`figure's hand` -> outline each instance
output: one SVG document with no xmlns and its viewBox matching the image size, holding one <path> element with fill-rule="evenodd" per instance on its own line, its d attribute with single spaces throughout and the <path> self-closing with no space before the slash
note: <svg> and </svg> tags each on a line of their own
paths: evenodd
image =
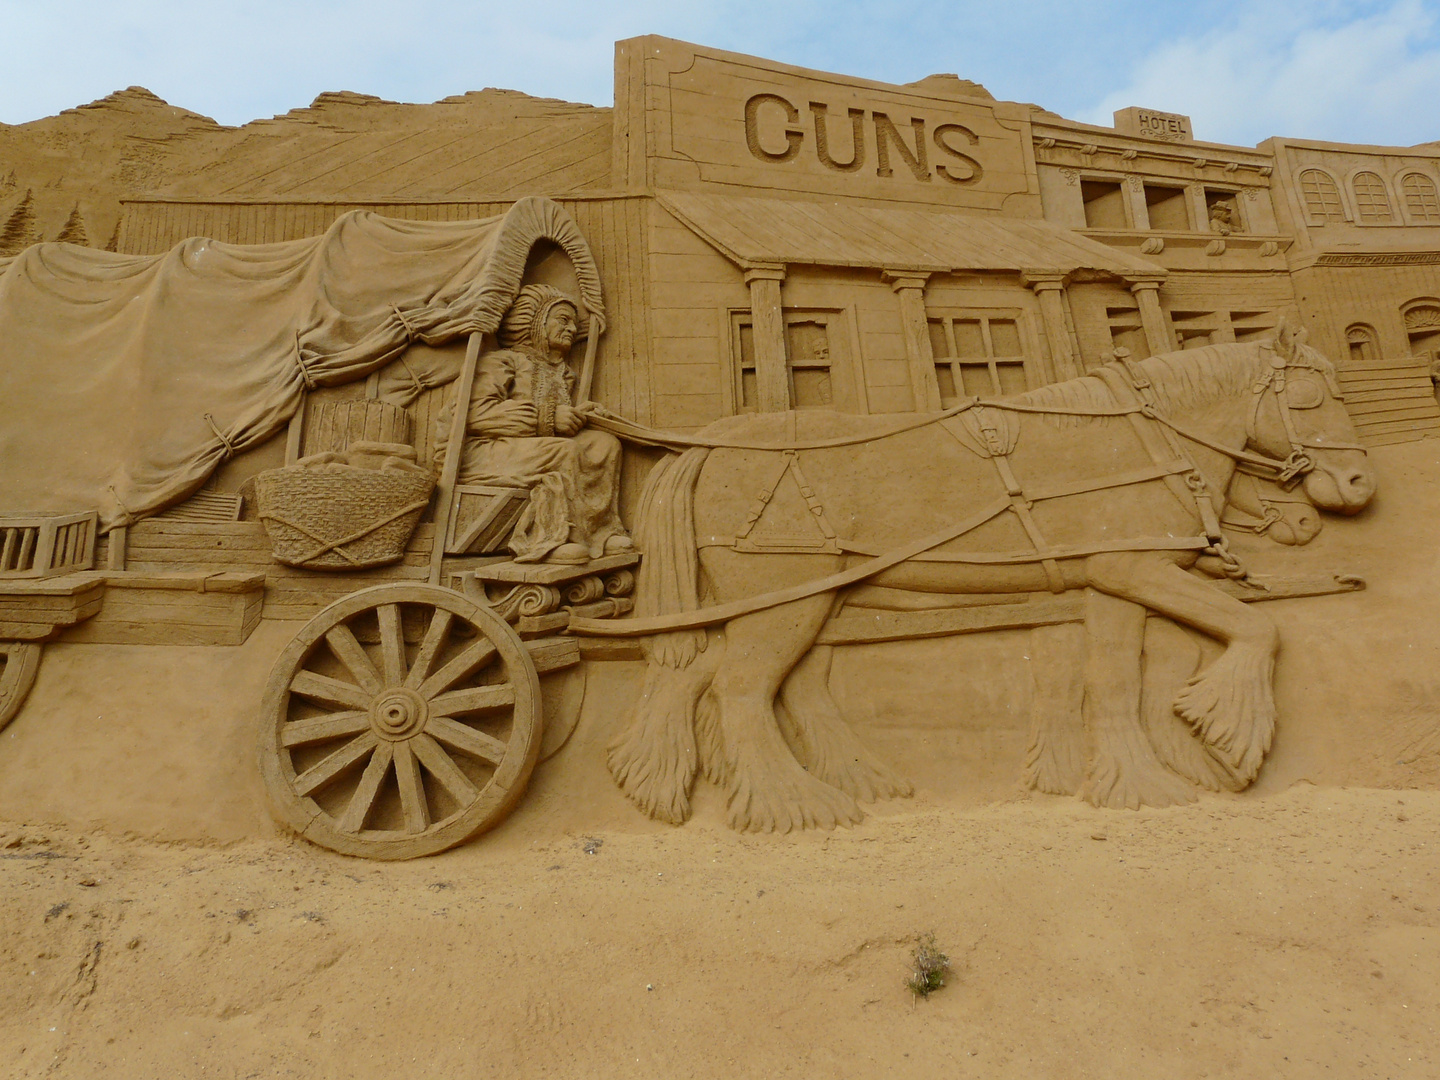
<svg viewBox="0 0 1440 1080">
<path fill-rule="evenodd" d="M 491 437 L 533 437 L 537 434 L 538 417 L 534 406 L 529 402 L 507 402 L 493 410 L 475 430 L 476 434 Z"/>
<path fill-rule="evenodd" d="M 564 403 L 559 403 L 556 408 L 555 427 L 557 434 L 568 437 L 573 436 L 579 432 L 586 423 L 587 416 L 583 409 L 573 407 Z"/>
</svg>

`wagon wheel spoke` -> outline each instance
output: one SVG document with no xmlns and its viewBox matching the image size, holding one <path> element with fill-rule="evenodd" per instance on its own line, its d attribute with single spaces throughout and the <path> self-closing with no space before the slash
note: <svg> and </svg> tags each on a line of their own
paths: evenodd
<svg viewBox="0 0 1440 1080">
<path fill-rule="evenodd" d="M 515 690 L 509 683 L 496 685 L 467 688 L 439 694 L 430 701 L 430 713 L 435 716 L 450 716 L 498 708 L 513 705 L 515 701 Z"/>
<path fill-rule="evenodd" d="M 385 686 L 392 687 L 401 685 L 406 675 L 405 652 L 399 604 L 382 604 L 376 609 L 380 633 L 382 672 Z"/>
<path fill-rule="evenodd" d="M 379 740 L 372 732 L 366 732 L 335 751 L 311 768 L 295 778 L 294 787 L 296 793 L 303 797 L 310 796 L 330 782 L 342 772 L 359 761 L 376 746 Z"/>
<path fill-rule="evenodd" d="M 420 770 L 409 741 L 395 743 L 394 762 L 406 831 L 412 833 L 422 833 L 429 825 L 428 806 Z"/>
<path fill-rule="evenodd" d="M 404 684 L 408 689 L 417 689 L 430 674 L 430 670 L 447 639 L 449 630 L 454 617 L 452 613 L 438 607 L 434 612 L 414 661 L 406 677 Z"/>
<path fill-rule="evenodd" d="M 372 586 L 332 603 L 304 626 L 277 660 L 267 686 L 259 748 L 266 793 L 276 817 L 314 843 L 345 854 L 384 859 L 414 858 L 447 849 L 501 821 L 523 792 L 540 750 L 539 667 L 550 652 L 535 657 L 516 632 L 487 606 L 452 590 L 421 583 L 402 582 Z"/>
<path fill-rule="evenodd" d="M 496 654 L 496 647 L 489 641 L 483 638 L 474 642 L 437 672 L 425 680 L 418 688 L 418 693 L 424 698 L 433 698 L 459 681 L 473 674 L 490 661 Z"/>
<path fill-rule="evenodd" d="M 384 686 L 380 675 L 349 627 L 341 623 L 328 630 L 325 637 L 336 657 L 342 661 L 359 686 L 373 696 L 381 692 Z"/>
<path fill-rule="evenodd" d="M 303 669 L 295 675 L 290 684 L 290 691 L 323 704 L 357 710 L 367 710 L 374 697 L 355 685 Z"/>
<path fill-rule="evenodd" d="M 448 717 L 432 716 L 427 724 L 426 732 L 437 740 L 474 758 L 496 765 L 500 763 L 506 753 L 506 743 L 482 732 L 475 730 Z"/>
<path fill-rule="evenodd" d="M 457 802 L 466 805 L 476 798 L 478 790 L 438 743 L 426 733 L 420 733 L 411 740 L 411 748 L 426 768 Z"/>
<path fill-rule="evenodd" d="M 358 734 L 370 728 L 369 712 L 357 711 L 344 711 L 289 722 L 281 729 L 281 745 L 287 747 L 299 747 L 347 735 Z"/>
<path fill-rule="evenodd" d="M 393 744 L 381 742 L 377 747 L 369 762 L 338 826 L 343 832 L 356 833 L 362 829 L 391 764 L 393 753 Z"/>
</svg>

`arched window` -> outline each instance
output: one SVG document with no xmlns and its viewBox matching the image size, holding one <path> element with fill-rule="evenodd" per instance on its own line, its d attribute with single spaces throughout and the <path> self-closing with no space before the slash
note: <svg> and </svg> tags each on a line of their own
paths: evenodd
<svg viewBox="0 0 1440 1080">
<path fill-rule="evenodd" d="M 1412 172 L 1402 178 L 1402 193 L 1406 210 L 1410 220 L 1415 223 L 1440 223 L 1440 199 L 1435 182 L 1426 175 Z"/>
<path fill-rule="evenodd" d="M 1376 333 L 1372 328 L 1364 324 L 1352 324 L 1346 331 L 1350 364 L 1355 365 L 1372 364 L 1380 359 Z"/>
<path fill-rule="evenodd" d="M 1306 209 L 1312 220 L 1320 223 L 1335 222 L 1343 222 L 1345 217 L 1339 191 L 1333 179 L 1326 173 L 1316 168 L 1302 171 L 1299 178 L 1302 195 Z"/>
<path fill-rule="evenodd" d="M 1440 302 L 1432 298 L 1421 298 L 1404 306 L 1402 314 L 1412 356 L 1429 358 L 1433 362 L 1440 361 Z"/>
<path fill-rule="evenodd" d="M 1378 174 L 1371 172 L 1360 172 L 1355 175 L 1352 182 L 1359 219 L 1362 223 L 1388 223 L 1394 221 L 1387 190 L 1384 181 Z"/>
</svg>

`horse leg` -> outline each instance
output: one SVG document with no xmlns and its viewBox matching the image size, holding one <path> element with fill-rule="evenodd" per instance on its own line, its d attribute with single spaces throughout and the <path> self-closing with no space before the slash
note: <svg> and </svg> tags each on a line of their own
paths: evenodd
<svg viewBox="0 0 1440 1080">
<path fill-rule="evenodd" d="M 724 638 L 713 634 L 707 647 L 692 659 L 671 657 L 668 665 L 650 649 L 642 688 L 628 724 L 620 729 L 607 747 L 607 764 L 621 790 L 648 816 L 679 825 L 690 817 L 690 793 L 697 766 L 696 726 L 697 709 L 724 652 Z"/>
<path fill-rule="evenodd" d="M 1175 712 L 1191 724 L 1209 753 L 1227 774 L 1227 785 L 1237 790 L 1249 784 L 1257 774 L 1273 737 L 1275 714 L 1272 679 L 1279 642 L 1275 626 L 1267 616 L 1188 573 L 1157 553 L 1133 555 L 1111 554 L 1091 557 L 1086 564 L 1090 584 L 1103 592 L 1139 603 L 1222 641 L 1227 646 L 1219 658 L 1190 679 L 1174 700 Z"/>
<path fill-rule="evenodd" d="M 1031 629 L 1029 651 L 1033 684 L 1032 692 L 1030 738 L 1023 771 L 1026 787 L 1052 794 L 1076 795 L 1083 783 L 1085 754 L 1083 722 L 1083 675 L 1074 658 L 1084 655 L 1084 627 L 1074 624 L 1063 623 Z"/>
<path fill-rule="evenodd" d="M 1187 630 L 1168 618 L 1147 619 L 1143 655 L 1142 723 L 1157 757 L 1169 769 L 1206 790 L 1217 791 L 1224 789 L 1229 778 L 1208 752 L 1190 725 L 1176 714 L 1173 707 L 1174 690 L 1197 672 L 1203 659 L 1199 644 Z"/>
<path fill-rule="evenodd" d="M 797 758 L 812 775 L 862 801 L 909 796 L 913 790 L 910 784 L 899 777 L 864 746 L 844 719 L 830 692 L 829 681 L 834 649 L 830 646 L 814 646 L 798 663 L 781 685 L 780 702 L 789 719 L 794 738 L 791 744 Z"/>
<path fill-rule="evenodd" d="M 859 821 L 863 815 L 853 797 L 804 770 L 794 757 L 778 725 L 774 705 L 782 682 L 812 645 L 831 609 L 832 596 L 824 594 L 731 620 L 725 627 L 726 652 L 709 688 L 719 751 L 725 757 L 721 774 L 728 790 L 728 818 L 733 828 L 746 831 L 785 831 L 807 827 L 830 828 Z"/>
<path fill-rule="evenodd" d="M 1086 590 L 1085 624 L 1086 652 L 1082 714 L 1090 743 L 1087 777 L 1079 795 L 1097 807 L 1138 809 L 1142 805 L 1160 807 L 1195 801 L 1194 787 L 1167 769 L 1155 755 L 1140 721 L 1141 691 L 1141 655 L 1146 617 L 1145 607 L 1090 588 Z"/>
</svg>

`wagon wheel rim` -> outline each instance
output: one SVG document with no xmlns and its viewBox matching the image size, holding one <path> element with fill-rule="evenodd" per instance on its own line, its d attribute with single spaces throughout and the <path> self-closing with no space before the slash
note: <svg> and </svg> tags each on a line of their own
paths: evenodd
<svg viewBox="0 0 1440 1080">
<path fill-rule="evenodd" d="M 0 729 L 4 728 L 18 713 L 26 699 L 35 679 L 43 646 L 37 642 L 0 641 Z"/>
<path fill-rule="evenodd" d="M 278 818 L 315 843 L 341 853 L 379 859 L 402 859 L 432 854 L 458 844 L 503 820 L 524 789 L 541 748 L 539 680 L 529 654 L 514 630 L 490 610 L 453 591 L 417 583 L 397 583 L 362 590 L 329 606 L 308 623 L 276 660 L 266 692 L 260 734 L 260 766 L 272 808 Z"/>
</svg>

